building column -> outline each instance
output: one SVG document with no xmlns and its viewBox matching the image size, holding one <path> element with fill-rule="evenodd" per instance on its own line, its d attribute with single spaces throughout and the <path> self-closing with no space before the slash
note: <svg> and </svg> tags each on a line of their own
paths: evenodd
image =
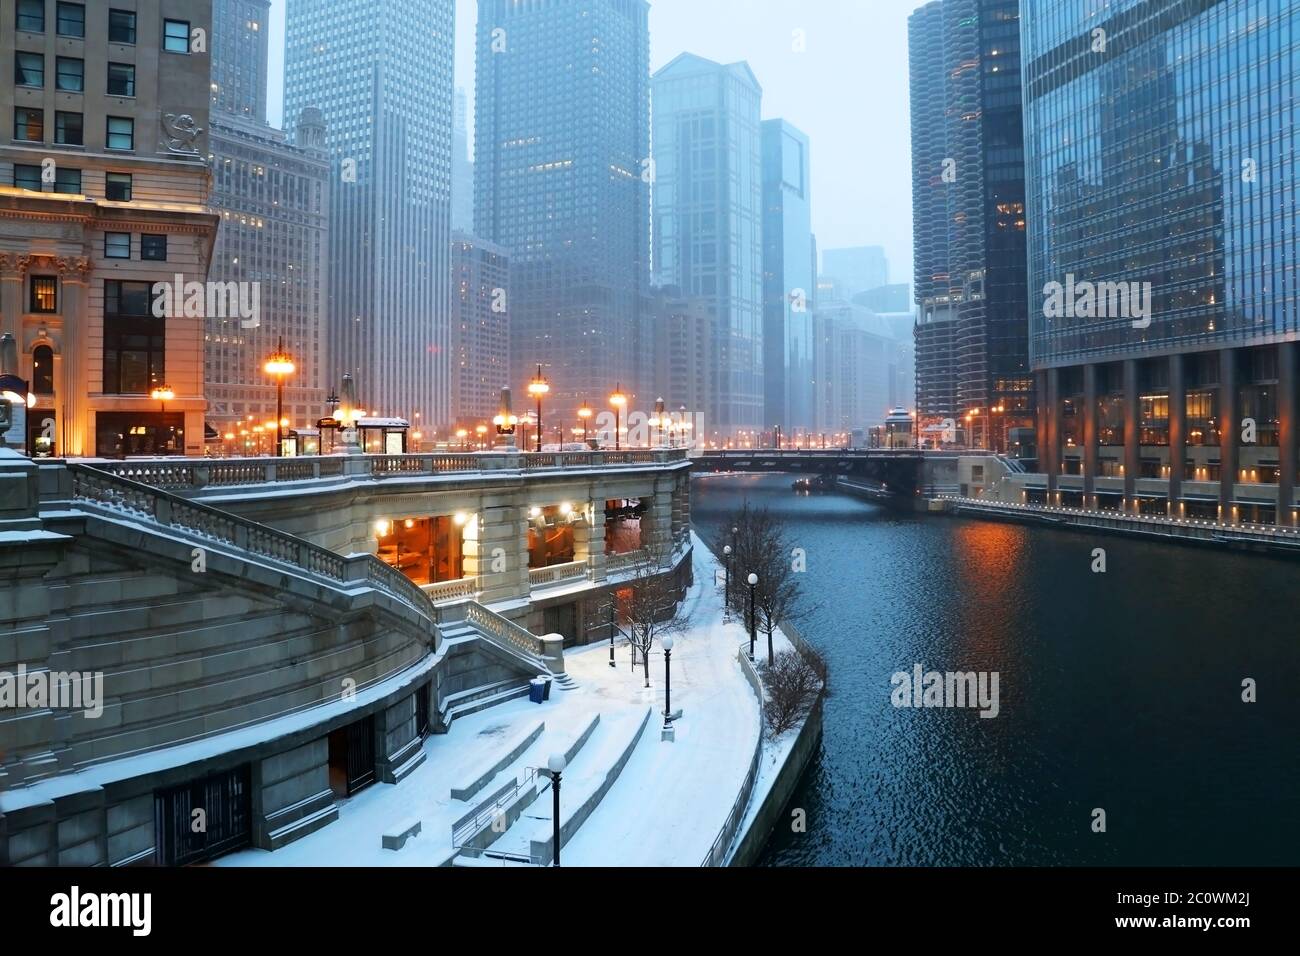
<svg viewBox="0 0 1300 956">
<path fill-rule="evenodd" d="M 23 285 L 28 257 L 7 253 L 0 253 L 0 333 L 9 332 L 19 339 L 18 319 L 27 311 L 22 300 Z"/>
<path fill-rule="evenodd" d="M 1139 510 L 1136 495 L 1136 482 L 1140 469 L 1140 407 L 1138 381 L 1138 368 L 1136 360 L 1130 359 L 1123 362 L 1124 413 L 1125 428 L 1124 445 L 1124 486 L 1125 508 L 1135 513 Z"/>
<path fill-rule="evenodd" d="M 1061 408 L 1060 403 L 1059 368 L 1049 368 L 1046 374 L 1046 389 L 1048 398 L 1047 433 L 1047 453 L 1046 457 L 1047 473 L 1048 504 L 1056 504 L 1055 495 L 1058 489 L 1061 460 L 1060 429 Z"/>
<path fill-rule="evenodd" d="M 62 358 L 60 379 L 56 382 L 57 404 L 55 414 L 58 425 L 56 440 L 61 455 L 81 456 L 94 454 L 96 450 L 89 405 L 89 393 L 101 390 L 102 386 L 92 388 L 86 347 L 89 331 L 85 313 L 88 298 L 86 294 L 91 266 L 88 259 L 80 258 L 67 261 L 60 266 L 60 293 L 59 308 L 62 324 L 59 348 Z M 203 433 L 201 417 L 198 434 L 202 438 Z"/>
<path fill-rule="evenodd" d="M 1220 409 L 1220 519 L 1228 523 L 1234 523 L 1233 507 L 1238 460 L 1237 436 L 1238 418 L 1236 355 L 1232 349 L 1224 349 L 1219 352 Z"/>
<path fill-rule="evenodd" d="M 1186 444 L 1186 394 L 1185 363 L 1181 354 L 1174 354 L 1169 357 L 1169 423 L 1169 468 L 1167 513 L 1168 517 L 1183 517 L 1182 487 L 1185 476 Z"/>
<path fill-rule="evenodd" d="M 1084 394 L 1083 425 L 1083 491 L 1085 507 L 1095 507 L 1095 479 L 1097 471 L 1099 450 L 1098 437 L 1097 402 L 1097 364 L 1088 364 L 1083 367 Z"/>
<path fill-rule="evenodd" d="M 668 554 L 672 548 L 671 526 L 672 504 L 672 485 L 665 487 L 661 481 L 655 480 L 655 489 L 648 506 L 642 514 L 641 525 L 641 546 L 651 548 L 651 554 Z"/>
<path fill-rule="evenodd" d="M 1297 473 L 1297 444 L 1296 421 L 1297 407 L 1296 376 L 1296 342 L 1278 344 L 1279 470 L 1277 525 L 1292 528 L 1296 525 L 1296 510 L 1294 506 L 1294 496 Z"/>
<path fill-rule="evenodd" d="M 477 576 L 481 602 L 487 604 L 526 597 L 529 593 L 527 585 L 527 510 L 501 499 L 486 501 L 479 512 L 475 536 L 476 552 L 471 563 L 467 540 L 465 574 Z"/>
</svg>

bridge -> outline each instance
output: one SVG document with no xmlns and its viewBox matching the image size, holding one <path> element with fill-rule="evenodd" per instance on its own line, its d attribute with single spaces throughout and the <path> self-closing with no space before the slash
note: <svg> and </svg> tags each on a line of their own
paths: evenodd
<svg viewBox="0 0 1300 956">
<path fill-rule="evenodd" d="M 921 482 L 923 464 L 937 453 L 911 449 L 873 449 L 757 449 L 701 451 L 693 455 L 693 470 L 699 472 L 790 473 L 839 477 L 880 483 L 891 494 L 899 496 L 914 496 Z"/>
</svg>

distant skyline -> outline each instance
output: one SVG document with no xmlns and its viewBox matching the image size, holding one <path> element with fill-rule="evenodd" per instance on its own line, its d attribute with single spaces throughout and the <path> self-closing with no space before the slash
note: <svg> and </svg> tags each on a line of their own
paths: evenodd
<svg viewBox="0 0 1300 956">
<path fill-rule="evenodd" d="M 811 140 L 813 225 L 820 249 L 868 245 L 883 245 L 889 258 L 891 282 L 911 282 L 912 264 L 907 18 L 924 0 L 650 0 L 651 69 L 656 71 L 680 53 L 691 52 L 723 63 L 746 59 L 763 87 L 763 119 L 781 117 L 805 132 Z M 457 38 L 455 81 L 473 99 L 473 42 L 477 0 L 456 0 Z M 271 123 L 281 125 L 285 0 L 272 0 L 270 29 L 271 61 L 268 112 Z M 793 52 L 795 30 L 803 30 L 807 51 Z"/>
</svg>

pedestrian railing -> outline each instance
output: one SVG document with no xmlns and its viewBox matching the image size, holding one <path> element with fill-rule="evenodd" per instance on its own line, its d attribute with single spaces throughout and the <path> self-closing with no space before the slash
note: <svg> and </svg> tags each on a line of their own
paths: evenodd
<svg viewBox="0 0 1300 956">
<path fill-rule="evenodd" d="M 437 605 L 435 613 L 440 626 L 463 620 L 472 626 L 481 637 L 515 655 L 521 655 L 540 673 L 551 673 L 550 668 L 545 662 L 545 647 L 542 639 L 525 628 L 494 612 L 476 601 L 468 600 L 454 603 Z"/>
<path fill-rule="evenodd" d="M 577 561 L 531 569 L 529 573 L 530 588 L 545 587 L 569 581 L 587 579 L 589 567 L 587 561 Z"/>
<path fill-rule="evenodd" d="M 437 604 L 473 598 L 476 593 L 477 578 L 468 577 L 432 584 L 422 585 L 421 588 L 433 603 Z"/>
<path fill-rule="evenodd" d="M 756 785 L 762 757 L 764 728 L 764 705 L 765 697 L 760 677 L 743 648 L 738 650 L 738 659 L 747 681 L 755 693 L 758 704 L 758 735 L 748 769 L 740 790 L 717 836 L 701 863 L 702 867 L 723 866 L 745 816 Z"/>
</svg>

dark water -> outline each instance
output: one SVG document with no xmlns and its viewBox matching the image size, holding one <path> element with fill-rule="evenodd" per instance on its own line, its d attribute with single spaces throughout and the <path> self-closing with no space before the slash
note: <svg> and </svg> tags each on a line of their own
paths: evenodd
<svg viewBox="0 0 1300 956">
<path fill-rule="evenodd" d="M 807 810 L 807 834 L 795 834 L 778 825 L 763 862 L 776 865 L 1297 865 L 1300 853 L 1300 563 L 1019 525 L 900 515 L 839 495 L 796 496 L 786 476 L 706 478 L 695 483 L 696 528 L 718 551 L 728 515 L 746 498 L 783 516 L 793 545 L 808 552 L 800 630 L 828 657 L 834 696 L 826 701 L 824 743 L 790 806 Z M 931 671 L 999 671 L 1000 716 L 981 720 L 975 710 L 894 708 L 890 676 L 918 663 Z M 1258 703 L 1242 703 L 1242 680 L 1257 680 Z M 1106 549 L 1107 573 L 1091 572 L 1095 547 Z M 1093 808 L 1106 810 L 1106 833 L 1091 832 Z"/>
</svg>

